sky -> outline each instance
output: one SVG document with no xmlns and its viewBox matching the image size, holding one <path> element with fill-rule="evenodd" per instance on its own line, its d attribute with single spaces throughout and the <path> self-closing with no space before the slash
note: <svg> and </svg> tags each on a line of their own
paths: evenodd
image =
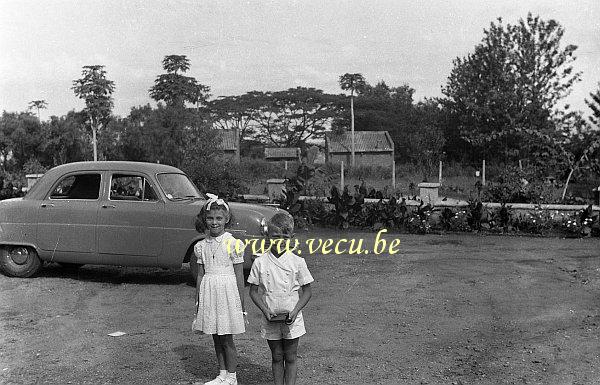
<svg viewBox="0 0 600 385">
<path fill-rule="evenodd" d="M 339 76 L 345 73 L 362 73 L 371 85 L 383 80 L 390 86 L 408 85 L 415 89 L 415 100 L 440 96 L 456 57 L 465 57 L 482 40 L 484 30 L 498 17 L 512 24 L 532 13 L 544 19 L 556 19 L 565 29 L 563 44 L 577 44 L 575 70 L 583 72 L 582 81 L 576 84 L 568 101 L 574 108 L 590 113 L 583 100 L 597 90 L 600 79 L 600 0 L 559 1 L 555 0 L 391 0 L 301 1 L 279 0 L 262 1 L 82 0 L 0 0 L 0 111 L 24 111 L 32 100 L 46 100 L 48 109 L 40 112 L 43 119 L 85 107 L 71 89 L 73 80 L 80 78 L 83 65 L 104 64 L 108 79 L 115 81 L 113 114 L 126 116 L 132 107 L 153 103 L 147 92 L 158 75 L 164 72 L 161 61 L 168 54 L 186 55 L 192 64 L 188 75 L 209 86 L 213 97 L 242 94 L 252 90 L 277 91 L 299 86 L 314 87 L 330 93 L 341 93 L 338 83 Z"/>
</svg>

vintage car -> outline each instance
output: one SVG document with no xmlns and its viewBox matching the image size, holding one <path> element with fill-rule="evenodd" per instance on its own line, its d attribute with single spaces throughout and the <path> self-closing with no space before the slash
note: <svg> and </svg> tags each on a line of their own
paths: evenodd
<svg viewBox="0 0 600 385">
<path fill-rule="evenodd" d="M 44 261 L 55 262 L 68 267 L 76 267 L 86 264 L 178 268 L 189 262 L 193 277 L 197 274 L 197 266 L 193 248 L 194 244 L 206 236 L 195 230 L 195 219 L 206 198 L 180 169 L 166 165 L 136 162 L 103 161 L 71 163 L 59 166 L 47 171 L 32 187 L 24 197 L 0 201 L 0 270 L 6 275 L 18 277 L 30 277 L 41 269 Z M 241 240 L 264 236 L 267 220 L 279 210 L 271 207 L 240 203 L 229 203 L 235 218 L 228 231 Z M 251 267 L 250 247 L 245 252 L 245 270 Z"/>
</svg>

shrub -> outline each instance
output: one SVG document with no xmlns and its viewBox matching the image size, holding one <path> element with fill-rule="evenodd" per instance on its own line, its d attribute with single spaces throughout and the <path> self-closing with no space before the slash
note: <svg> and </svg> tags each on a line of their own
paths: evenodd
<svg viewBox="0 0 600 385">
<path fill-rule="evenodd" d="M 514 228 L 522 232 L 530 234 L 544 235 L 553 228 L 556 222 L 552 214 L 547 210 L 542 209 L 538 205 L 533 211 L 518 215 L 514 220 L 513 224 Z"/>
<path fill-rule="evenodd" d="M 236 200 L 238 195 L 246 193 L 247 189 L 241 177 L 240 165 L 226 157 L 215 156 L 217 157 L 208 157 L 204 159 L 186 163 L 184 170 L 190 177 L 195 184 L 204 192 L 208 192 L 216 194 L 220 197 L 230 200 Z"/>
<path fill-rule="evenodd" d="M 508 202 L 517 203 L 553 203 L 560 200 L 560 190 L 552 184 L 535 179 L 534 171 L 525 171 L 515 167 L 509 167 L 501 172 L 497 179 L 482 189 L 482 194 L 483 200 L 487 201 L 504 203 Z"/>
</svg>

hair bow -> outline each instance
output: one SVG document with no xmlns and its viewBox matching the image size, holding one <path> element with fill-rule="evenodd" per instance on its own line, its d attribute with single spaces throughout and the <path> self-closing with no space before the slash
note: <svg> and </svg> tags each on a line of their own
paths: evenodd
<svg viewBox="0 0 600 385">
<path fill-rule="evenodd" d="M 206 209 L 208 212 L 211 208 L 212 203 L 216 203 L 217 205 L 221 205 L 225 207 L 227 211 L 229 211 L 229 207 L 227 203 L 222 199 L 217 197 L 217 195 L 209 193 L 206 193 L 206 196 L 209 198 L 206 204 Z"/>
</svg>

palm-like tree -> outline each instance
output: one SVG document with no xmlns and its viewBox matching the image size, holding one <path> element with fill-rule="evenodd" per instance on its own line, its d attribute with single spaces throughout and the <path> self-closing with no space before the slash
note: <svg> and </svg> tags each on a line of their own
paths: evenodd
<svg viewBox="0 0 600 385">
<path fill-rule="evenodd" d="M 354 167 L 355 165 L 355 150 L 354 127 L 354 113 L 353 100 L 355 92 L 359 93 L 363 90 L 366 85 L 366 81 L 362 74 L 358 73 L 351 74 L 347 73 L 340 76 L 339 81 L 340 86 L 342 90 L 350 90 L 351 116 L 351 166 Z"/>
<path fill-rule="evenodd" d="M 40 119 L 40 109 L 46 109 L 48 105 L 48 103 L 44 100 L 35 100 L 30 102 L 28 108 L 31 110 L 35 108 L 37 111 L 38 119 Z"/>
<path fill-rule="evenodd" d="M 97 132 L 101 126 L 106 126 L 109 120 L 113 104 L 112 94 L 115 88 L 114 82 L 106 78 L 106 72 L 103 65 L 88 65 L 83 67 L 81 79 L 74 80 L 72 89 L 77 97 L 84 100 L 86 105 L 86 111 L 88 115 L 93 135 L 92 144 L 93 142 L 93 157 L 94 161 L 98 161 L 97 148 Z"/>
</svg>

